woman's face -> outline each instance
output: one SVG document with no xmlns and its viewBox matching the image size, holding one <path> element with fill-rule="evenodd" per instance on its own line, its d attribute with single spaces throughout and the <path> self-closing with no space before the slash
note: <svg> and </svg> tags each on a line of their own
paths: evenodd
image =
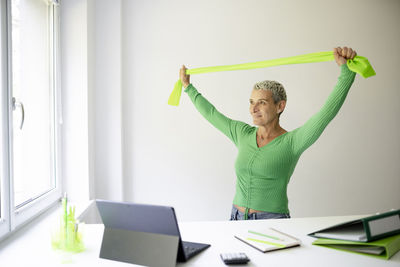
<svg viewBox="0 0 400 267">
<path fill-rule="evenodd" d="M 284 110 L 279 106 L 283 106 L 278 103 L 275 104 L 272 96 L 272 92 L 269 90 L 253 90 L 251 94 L 250 101 L 250 113 L 253 118 L 253 123 L 257 126 L 263 126 L 268 124 L 279 117 L 278 114 Z"/>
</svg>

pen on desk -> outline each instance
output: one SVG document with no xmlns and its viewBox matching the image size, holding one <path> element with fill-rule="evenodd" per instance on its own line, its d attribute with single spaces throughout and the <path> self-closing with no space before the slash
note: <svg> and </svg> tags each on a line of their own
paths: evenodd
<svg viewBox="0 0 400 267">
<path fill-rule="evenodd" d="M 266 244 L 281 248 L 285 248 L 285 245 L 279 244 L 280 243 L 275 243 L 263 240 L 256 239 L 252 238 L 247 238 L 247 240 L 257 242 Z"/>
<path fill-rule="evenodd" d="M 293 239 L 297 240 L 301 242 L 301 240 L 288 234 L 282 232 L 273 228 L 269 228 L 281 234 Z"/>
<path fill-rule="evenodd" d="M 266 237 L 272 239 L 281 241 L 285 241 L 277 237 L 273 236 L 260 233 L 254 231 L 248 230 L 248 232 L 254 234 Z"/>
</svg>

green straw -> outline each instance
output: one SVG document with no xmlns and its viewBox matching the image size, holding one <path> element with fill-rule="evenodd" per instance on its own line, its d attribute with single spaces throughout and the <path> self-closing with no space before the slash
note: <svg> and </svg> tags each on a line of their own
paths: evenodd
<svg viewBox="0 0 400 267">
<path fill-rule="evenodd" d="M 190 75 L 195 74 L 200 74 L 204 73 L 226 71 L 241 70 L 245 70 L 283 65 L 298 64 L 331 61 L 335 59 L 332 51 L 327 52 L 319 52 L 296 56 L 262 61 L 231 65 L 205 67 L 190 69 L 186 69 L 186 74 Z M 367 78 L 375 75 L 375 72 L 367 58 L 361 56 L 357 56 L 352 60 L 347 60 L 347 64 L 349 69 L 361 75 L 362 77 Z M 178 106 L 180 100 L 182 89 L 182 84 L 180 79 L 175 84 L 174 88 L 169 98 L 168 103 L 169 105 Z"/>
</svg>

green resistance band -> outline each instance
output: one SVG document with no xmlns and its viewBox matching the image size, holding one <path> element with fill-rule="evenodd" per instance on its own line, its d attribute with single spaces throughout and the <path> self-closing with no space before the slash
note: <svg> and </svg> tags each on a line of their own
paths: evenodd
<svg viewBox="0 0 400 267">
<path fill-rule="evenodd" d="M 191 75 L 194 74 L 199 74 L 213 72 L 254 69 L 259 68 L 263 68 L 281 65 L 299 64 L 306 63 L 310 63 L 330 61 L 334 60 L 334 56 L 332 50 L 327 52 L 319 52 L 296 56 L 276 59 L 247 63 L 221 66 L 205 67 L 191 69 L 187 69 L 186 73 Z M 347 63 L 349 69 L 361 75 L 362 77 L 367 78 L 376 74 L 367 58 L 358 55 L 352 60 L 348 60 Z M 169 105 L 178 106 L 180 100 L 182 89 L 182 84 L 180 79 L 175 84 L 174 88 L 169 98 L 168 103 Z"/>
</svg>

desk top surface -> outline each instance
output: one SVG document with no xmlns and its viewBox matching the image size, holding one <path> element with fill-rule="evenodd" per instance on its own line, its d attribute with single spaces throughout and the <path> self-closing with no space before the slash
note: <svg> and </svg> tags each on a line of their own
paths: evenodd
<svg viewBox="0 0 400 267">
<path fill-rule="evenodd" d="M 211 247 L 197 255 L 185 263 L 180 263 L 176 266 L 226 266 L 220 258 L 219 254 L 226 252 L 245 252 L 251 260 L 246 266 L 359 266 L 400 266 L 400 253 L 396 254 L 388 261 L 366 256 L 310 245 L 315 239 L 306 235 L 315 230 L 345 221 L 362 217 L 360 216 L 334 216 L 332 217 L 317 217 L 251 221 L 226 221 L 204 222 L 179 222 L 182 239 L 188 241 L 212 244 Z M 104 226 L 100 224 L 88 224 L 81 227 L 86 248 L 84 252 L 76 254 L 65 253 L 51 249 L 51 230 L 56 228 L 60 212 L 56 210 L 50 214 L 16 232 L 10 237 L 0 243 L 0 258 L 1 266 L 66 266 L 65 264 L 76 266 L 139 266 L 131 264 L 107 260 L 99 258 L 99 254 Z M 269 226 L 300 239 L 303 243 L 299 247 L 263 253 L 234 238 L 234 235 L 240 231 L 249 229 L 261 231 Z"/>
</svg>

